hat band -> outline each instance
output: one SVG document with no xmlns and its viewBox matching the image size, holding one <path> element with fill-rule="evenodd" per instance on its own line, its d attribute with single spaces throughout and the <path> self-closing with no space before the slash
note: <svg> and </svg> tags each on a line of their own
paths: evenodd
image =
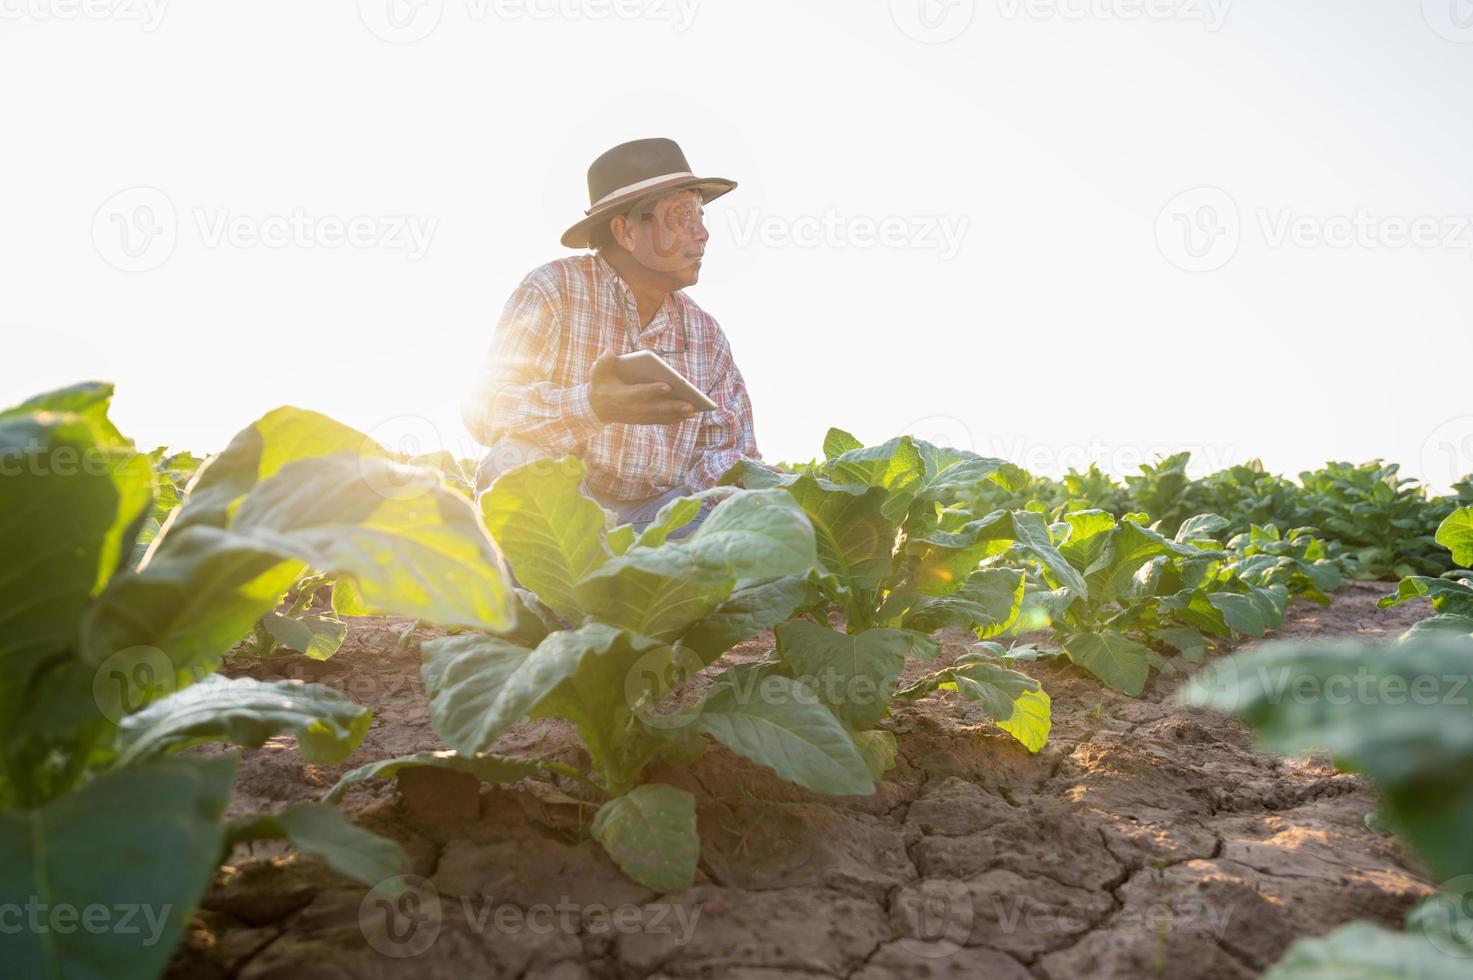
<svg viewBox="0 0 1473 980">
<path fill-rule="evenodd" d="M 595 202 L 586 213 L 590 215 L 601 207 L 610 202 L 673 180 L 695 178 L 694 174 L 688 171 L 682 171 L 663 175 L 636 182 L 620 188 L 606 195 Z"/>
</svg>

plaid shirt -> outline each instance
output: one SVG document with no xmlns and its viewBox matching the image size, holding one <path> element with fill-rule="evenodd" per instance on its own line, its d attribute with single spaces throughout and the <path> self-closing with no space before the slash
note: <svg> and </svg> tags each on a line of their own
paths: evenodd
<svg viewBox="0 0 1473 980">
<path fill-rule="evenodd" d="M 488 446 L 507 436 L 523 438 L 557 455 L 574 454 L 588 465 L 587 489 L 615 500 L 642 500 L 681 486 L 699 490 L 714 485 L 729 467 L 742 458 L 758 459 L 749 397 L 721 327 L 682 292 L 674 292 L 649 324 L 642 328 L 633 294 L 611 266 L 595 253 L 554 261 L 531 272 L 512 294 L 503 312 L 484 365 L 462 415 L 475 439 Z M 590 407 L 588 382 L 594 360 L 607 349 L 621 354 L 643 349 L 655 351 L 721 408 L 672 425 L 637 425 L 601 422 Z"/>
</svg>

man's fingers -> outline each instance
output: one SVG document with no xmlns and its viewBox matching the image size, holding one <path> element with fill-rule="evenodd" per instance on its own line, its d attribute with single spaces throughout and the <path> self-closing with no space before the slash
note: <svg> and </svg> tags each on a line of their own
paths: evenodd
<svg viewBox="0 0 1473 980">
<path fill-rule="evenodd" d="M 652 382 L 625 386 L 625 390 L 628 396 L 639 402 L 649 402 L 669 393 L 669 385 L 658 382 Z"/>
</svg>

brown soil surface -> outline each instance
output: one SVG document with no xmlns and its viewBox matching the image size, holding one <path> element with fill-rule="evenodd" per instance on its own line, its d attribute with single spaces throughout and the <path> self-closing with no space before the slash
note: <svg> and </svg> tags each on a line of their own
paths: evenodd
<svg viewBox="0 0 1473 980">
<path fill-rule="evenodd" d="M 533 782 L 476 790 L 452 779 L 380 780 L 349 791 L 343 805 L 361 825 L 402 841 L 423 879 L 404 932 L 371 945 L 360 922 L 372 919 L 369 890 L 330 873 L 321 862 L 258 844 L 217 878 L 171 967 L 173 977 L 635 978 L 639 977 L 852 978 L 1248 978 L 1271 966 L 1290 942 L 1360 918 L 1392 926 L 1431 887 L 1405 847 L 1363 825 L 1376 803 L 1369 786 L 1318 758 L 1279 760 L 1255 750 L 1248 731 L 1233 719 L 1179 706 L 1170 699 L 1182 676 L 1158 677 L 1140 700 L 1118 696 L 1069 665 L 1026 664 L 1053 698 L 1053 735 L 1037 756 L 981 720 L 975 705 L 948 693 L 896 704 L 888 725 L 900 738 L 897 764 L 872 797 L 835 799 L 812 795 L 713 745 L 698 763 L 649 774 L 696 793 L 703 851 L 696 886 L 680 894 L 658 896 L 624 878 L 586 833 L 588 814 L 562 787 Z M 356 620 L 339 655 L 322 664 L 295 657 L 263 664 L 232 663 L 229 673 L 299 677 L 332 685 L 374 709 L 374 724 L 361 749 L 341 768 L 307 765 L 286 737 L 243 755 L 231 816 L 316 800 L 349 768 L 382 758 L 442 747 L 429 724 L 418 668 L 419 631 L 401 648 L 402 621 Z M 1393 636 L 1426 613 L 1412 604 L 1380 611 L 1373 604 L 1389 584 L 1356 582 L 1338 594 L 1331 610 L 1295 602 L 1280 636 Z M 513 729 L 496 748 L 579 762 L 582 752 L 567 725 L 542 721 Z M 724 663 L 760 657 L 772 638 L 764 635 L 730 653 Z M 969 635 L 945 630 L 945 660 L 964 652 Z"/>
</svg>

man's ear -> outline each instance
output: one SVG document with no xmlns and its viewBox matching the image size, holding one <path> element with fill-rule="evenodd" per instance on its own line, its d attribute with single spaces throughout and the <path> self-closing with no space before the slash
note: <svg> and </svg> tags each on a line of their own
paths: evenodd
<svg viewBox="0 0 1473 980">
<path fill-rule="evenodd" d="M 626 251 L 633 251 L 635 240 L 631 222 L 626 215 L 621 214 L 614 217 L 611 221 L 609 227 L 611 237 L 615 243 Z"/>
</svg>

